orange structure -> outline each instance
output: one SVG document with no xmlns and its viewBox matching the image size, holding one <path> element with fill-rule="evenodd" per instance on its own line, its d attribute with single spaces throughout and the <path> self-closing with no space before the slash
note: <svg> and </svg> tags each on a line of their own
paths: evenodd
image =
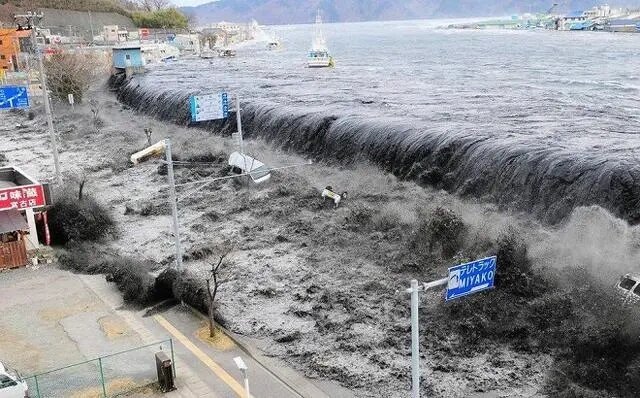
<svg viewBox="0 0 640 398">
<path fill-rule="evenodd" d="M 14 28 L 0 28 L 0 69 L 7 71 L 16 71 L 18 67 L 18 55 L 21 51 L 20 44 L 20 39 L 25 38 L 30 36 L 31 32 L 30 30 L 21 30 L 19 31 Z"/>
</svg>

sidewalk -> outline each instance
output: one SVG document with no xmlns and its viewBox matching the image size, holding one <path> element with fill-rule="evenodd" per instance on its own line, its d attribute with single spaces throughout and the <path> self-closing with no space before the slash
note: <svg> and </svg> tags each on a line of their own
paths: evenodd
<svg viewBox="0 0 640 398">
<path fill-rule="evenodd" d="M 112 286 L 107 283 L 103 275 L 79 275 L 79 277 L 85 285 L 89 288 L 106 304 L 136 332 L 144 344 L 151 344 L 159 340 L 170 337 L 165 334 L 159 336 L 150 332 L 142 323 L 140 318 L 137 313 L 130 311 L 121 309 L 123 302 L 122 298 L 118 291 Z M 175 365 L 177 378 L 176 383 L 177 390 L 165 395 L 170 398 L 210 398 L 225 397 L 225 395 L 217 395 L 212 392 L 203 381 L 199 379 L 190 367 L 183 361 L 176 359 Z"/>
<path fill-rule="evenodd" d="M 251 392 L 253 397 L 295 398 L 303 397 L 316 398 L 329 398 L 328 394 L 308 379 L 294 370 L 263 356 L 248 344 L 232 334 L 223 346 L 215 347 L 199 338 L 197 332 L 207 325 L 204 318 L 187 307 L 177 305 L 160 314 L 143 318 L 143 312 L 136 312 L 122 309 L 122 299 L 120 293 L 100 275 L 93 276 L 80 275 L 81 280 L 103 301 L 119 315 L 140 337 L 145 344 L 172 337 L 174 343 L 177 390 L 164 396 L 170 397 L 209 398 L 216 397 L 225 398 L 244 397 L 244 391 L 242 374 L 237 368 L 232 358 L 240 356 L 247 365 Z"/>
</svg>

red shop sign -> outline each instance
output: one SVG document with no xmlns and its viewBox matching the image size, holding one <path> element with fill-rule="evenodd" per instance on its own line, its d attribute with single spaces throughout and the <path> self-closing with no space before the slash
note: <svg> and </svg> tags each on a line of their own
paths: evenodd
<svg viewBox="0 0 640 398">
<path fill-rule="evenodd" d="M 0 210 L 4 210 L 13 208 L 18 209 L 24 209 L 44 206 L 46 203 L 43 185 L 35 184 L 31 185 L 22 186 L 0 189 Z"/>
</svg>

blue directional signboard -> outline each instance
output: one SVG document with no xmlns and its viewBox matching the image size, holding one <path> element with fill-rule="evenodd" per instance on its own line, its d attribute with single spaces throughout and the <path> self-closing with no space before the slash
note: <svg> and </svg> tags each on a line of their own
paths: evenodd
<svg viewBox="0 0 640 398">
<path fill-rule="evenodd" d="M 193 96 L 190 97 L 190 101 L 191 121 L 194 122 L 227 118 L 229 115 L 229 107 L 228 94 L 223 92 L 219 94 L 212 94 Z"/>
<path fill-rule="evenodd" d="M 26 86 L 0 86 L 0 109 L 4 109 L 29 108 L 29 100 L 27 88 Z"/>
<path fill-rule="evenodd" d="M 449 268 L 449 272 L 446 296 L 447 301 L 489 289 L 494 288 L 494 281 L 496 270 L 497 257 L 494 256 L 455 266 Z"/>
</svg>

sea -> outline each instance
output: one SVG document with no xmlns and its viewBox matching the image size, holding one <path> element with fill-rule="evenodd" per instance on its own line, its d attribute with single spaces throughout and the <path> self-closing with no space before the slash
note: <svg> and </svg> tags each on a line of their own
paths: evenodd
<svg viewBox="0 0 640 398">
<path fill-rule="evenodd" d="M 190 59 L 147 65 L 148 72 L 127 82 L 121 92 L 121 99 L 145 112 L 152 108 L 143 100 L 154 104 L 152 113 L 184 123 L 188 95 L 227 92 L 241 102 L 247 128 L 283 147 L 323 158 L 345 161 L 364 158 L 395 174 L 466 196 L 480 197 L 507 207 L 523 209 L 552 224 L 561 221 L 577 206 L 598 205 L 631 222 L 640 222 L 640 63 L 640 34 L 530 30 L 486 30 L 441 28 L 460 21 L 429 20 L 323 24 L 323 29 L 335 68 L 307 69 L 306 58 L 314 33 L 314 25 L 263 26 L 265 40 L 275 34 L 282 41 L 279 50 L 269 50 L 264 39 L 239 44 L 236 58 Z"/>
</svg>

